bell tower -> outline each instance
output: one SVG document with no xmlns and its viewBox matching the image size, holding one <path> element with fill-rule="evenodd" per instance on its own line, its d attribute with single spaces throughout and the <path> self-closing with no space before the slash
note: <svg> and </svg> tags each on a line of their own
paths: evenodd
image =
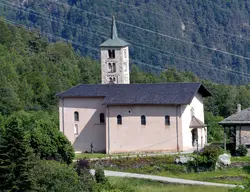
<svg viewBox="0 0 250 192">
<path fill-rule="evenodd" d="M 123 40 L 118 37 L 117 29 L 116 26 L 115 17 L 113 16 L 112 20 L 111 33 L 111 37 L 103 43 L 100 45 L 101 55 L 101 64 L 102 84 L 114 83 L 117 84 L 129 84 L 130 82 L 129 67 L 129 44 Z"/>
</svg>

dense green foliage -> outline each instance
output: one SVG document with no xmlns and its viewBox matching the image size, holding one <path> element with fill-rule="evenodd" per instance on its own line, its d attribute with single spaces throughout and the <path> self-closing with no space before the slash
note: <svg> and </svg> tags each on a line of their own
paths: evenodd
<svg viewBox="0 0 250 192">
<path fill-rule="evenodd" d="M 8 122 L 6 126 L 6 133 L 0 137 L 0 187 L 1 191 L 31 191 L 34 187 L 34 183 L 33 178 L 29 176 L 29 170 L 32 169 L 36 161 L 36 159 L 25 137 L 25 132 L 18 118 L 12 117 Z"/>
<path fill-rule="evenodd" d="M 178 1 L 167 0 L 149 1 L 139 1 L 129 0 L 122 2 L 115 0 L 105 0 L 101 2 L 97 0 L 88 1 L 84 0 L 66 0 L 54 1 L 50 0 L 30 1 L 25 1 L 25 4 L 21 4 L 19 0 L 2 0 L 1 9 L 1 14 L 8 19 L 28 27 L 33 27 L 47 35 L 51 41 L 63 38 L 67 41 L 72 42 L 77 51 L 94 58 L 98 58 L 98 46 L 110 36 L 110 18 L 113 13 L 118 19 L 117 25 L 120 37 L 122 37 L 131 44 L 131 58 L 142 62 L 141 66 L 148 72 L 156 71 L 159 72 L 159 69 L 146 65 L 152 65 L 156 67 L 175 67 L 180 70 L 185 71 L 192 71 L 200 77 L 222 83 L 241 84 L 249 82 L 250 60 L 214 51 L 215 50 L 220 50 L 244 56 L 248 56 L 250 53 L 249 44 L 249 35 L 250 31 L 249 22 L 250 5 L 248 0 L 236 1 L 227 1 L 223 0 L 211 1 L 192 1 L 188 0 Z M 181 39 L 166 38 L 167 35 Z M 209 49 L 199 46 L 199 44 L 211 48 Z M 11 36 L 6 36 L 7 40 Z"/>
<path fill-rule="evenodd" d="M 15 111 L 22 109 L 27 110 L 54 110 L 56 105 L 55 94 L 79 83 L 95 83 L 99 82 L 99 65 L 95 62 L 87 58 L 83 58 L 76 55 L 70 45 L 59 42 L 51 44 L 44 40 L 39 38 L 38 34 L 34 33 L 30 33 L 23 29 L 19 29 L 15 27 L 8 27 L 4 22 L 0 22 L 0 26 L 1 30 L 5 29 L 5 33 L 1 33 L 0 38 L 2 43 L 0 45 L 0 61 L 1 65 L 0 76 L 0 112 L 4 115 L 8 115 Z M 7 39 L 3 34 L 8 34 L 9 38 Z M 98 71 L 98 75 L 94 74 Z"/>
<path fill-rule="evenodd" d="M 88 192 L 92 191 L 87 189 L 93 189 L 92 185 L 95 182 L 91 183 L 87 183 L 83 182 L 76 172 L 72 167 L 53 161 L 39 161 L 36 166 L 32 169 L 30 174 L 35 178 L 36 187 L 36 191 L 43 192 L 69 192 L 67 191 L 75 192 L 79 192 L 84 191 Z"/>
<path fill-rule="evenodd" d="M 239 145 L 236 151 L 237 154 L 241 156 L 246 156 L 248 152 L 247 147 L 244 145 Z"/>
<path fill-rule="evenodd" d="M 73 161 L 74 157 L 74 151 L 72 146 L 65 136 L 58 129 L 58 116 L 54 114 L 53 115 L 43 111 L 33 112 L 18 111 L 9 116 L 2 119 L 5 124 L 3 122 L 3 135 L 7 134 L 8 122 L 15 117 L 18 121 L 24 132 L 26 140 L 33 151 L 40 159 L 44 159 L 55 160 L 69 164 Z"/>
<path fill-rule="evenodd" d="M 194 160 L 188 162 L 188 169 L 200 172 L 203 171 L 211 171 L 215 170 L 217 161 L 218 161 L 218 157 L 222 154 L 223 154 L 223 150 L 220 147 L 216 146 L 205 146 L 202 152 L 199 152 L 198 155 L 194 155 Z"/>
</svg>

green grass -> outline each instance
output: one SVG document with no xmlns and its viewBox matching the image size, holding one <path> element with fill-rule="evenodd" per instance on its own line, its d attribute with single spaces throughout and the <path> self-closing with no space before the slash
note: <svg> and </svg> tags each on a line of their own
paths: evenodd
<svg viewBox="0 0 250 192">
<path fill-rule="evenodd" d="M 120 185 L 127 186 L 132 188 L 137 192 L 228 192 L 228 188 L 216 187 L 197 186 L 183 185 L 177 185 L 164 183 L 155 181 L 139 179 L 129 178 L 128 178 L 109 177 L 109 181 L 113 184 L 116 185 Z"/>
<path fill-rule="evenodd" d="M 231 161 L 234 162 L 250 162 L 250 156 L 246 156 L 242 157 L 231 157 Z"/>
<path fill-rule="evenodd" d="M 78 159 L 89 158 L 87 159 L 92 158 L 100 158 L 109 157 L 109 155 L 102 153 L 78 153 L 80 154 L 75 154 L 75 159 Z"/>
</svg>

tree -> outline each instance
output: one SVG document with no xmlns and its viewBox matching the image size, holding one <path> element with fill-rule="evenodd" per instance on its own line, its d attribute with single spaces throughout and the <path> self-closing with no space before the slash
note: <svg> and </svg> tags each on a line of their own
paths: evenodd
<svg viewBox="0 0 250 192">
<path fill-rule="evenodd" d="M 38 157 L 42 159 L 51 159 L 69 164 L 73 162 L 74 156 L 74 150 L 71 144 L 67 138 L 59 131 L 58 126 L 59 128 L 58 121 L 58 115 L 55 113 L 49 113 L 44 111 L 30 112 L 20 111 L 12 114 L 8 119 L 10 119 L 14 117 L 18 119 L 24 130 L 26 134 L 27 141 L 28 141 L 30 146 Z"/>
<path fill-rule="evenodd" d="M 1 135 L 0 146 L 0 189 L 4 191 L 31 191 L 34 187 L 34 183 L 32 179 L 29 175 L 29 170 L 35 165 L 36 159 L 25 137 L 25 133 L 22 127 L 20 122 L 17 118 L 13 117 L 7 123 L 5 127 L 5 134 Z"/>
<path fill-rule="evenodd" d="M 211 112 L 206 112 L 205 115 L 205 123 L 207 124 L 208 128 L 208 142 L 217 141 L 222 141 L 224 137 L 224 130 L 222 126 L 218 124 L 219 122 L 223 120 L 223 117 L 218 116 L 214 116 Z"/>
<path fill-rule="evenodd" d="M 84 183 L 77 174 L 77 172 L 70 166 L 54 161 L 42 160 L 38 162 L 38 164 L 31 170 L 30 174 L 35 178 L 36 190 L 36 191 L 41 192 L 91 192 L 93 188 L 93 186 L 88 183 Z"/>
</svg>

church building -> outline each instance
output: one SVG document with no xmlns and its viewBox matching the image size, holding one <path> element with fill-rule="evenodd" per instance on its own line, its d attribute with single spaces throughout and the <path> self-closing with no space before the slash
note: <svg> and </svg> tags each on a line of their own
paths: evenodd
<svg viewBox="0 0 250 192">
<path fill-rule="evenodd" d="M 57 95 L 59 99 L 60 129 L 72 143 L 76 152 L 104 152 L 108 154 L 117 153 L 160 152 L 167 152 L 188 151 L 198 147 L 203 147 L 207 141 L 207 129 L 204 123 L 204 111 L 203 98 L 211 95 L 209 91 L 200 83 L 176 83 L 154 84 L 130 84 L 129 67 L 129 44 L 120 38 L 118 36 L 115 20 L 113 16 L 110 38 L 100 45 L 101 59 L 102 84 L 88 85 L 90 84 L 81 84 L 76 86 Z"/>
</svg>

